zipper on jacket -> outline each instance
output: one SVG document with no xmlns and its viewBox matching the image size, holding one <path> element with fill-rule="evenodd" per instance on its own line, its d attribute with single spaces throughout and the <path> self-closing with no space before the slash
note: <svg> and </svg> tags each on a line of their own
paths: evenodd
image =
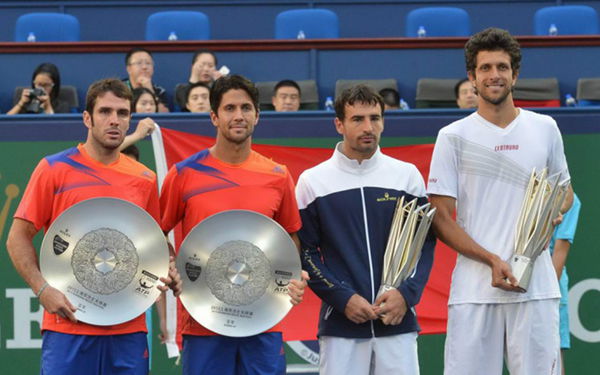
<svg viewBox="0 0 600 375">
<path fill-rule="evenodd" d="M 370 279 L 371 285 L 371 295 L 372 297 L 371 302 L 373 305 L 375 296 L 373 274 L 373 269 L 371 251 L 370 244 L 369 229 L 367 217 L 366 204 L 364 193 L 364 189 L 361 185 L 360 192 L 361 190 L 361 196 L 363 215 L 365 230 L 366 243 L 369 262 Z M 370 321 L 372 337 L 375 337 L 373 320 Z"/>
</svg>

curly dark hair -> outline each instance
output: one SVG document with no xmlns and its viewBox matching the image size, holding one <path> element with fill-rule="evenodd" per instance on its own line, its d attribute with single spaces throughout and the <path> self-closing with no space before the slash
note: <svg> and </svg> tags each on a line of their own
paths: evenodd
<svg viewBox="0 0 600 375">
<path fill-rule="evenodd" d="M 487 28 L 471 37 L 465 45 L 465 59 L 467 72 L 474 74 L 477 64 L 477 56 L 480 51 L 504 51 L 510 56 L 511 62 L 511 66 L 514 76 L 519 72 L 520 68 L 521 56 L 520 45 L 512 35 L 506 30 L 495 28 Z"/>
</svg>

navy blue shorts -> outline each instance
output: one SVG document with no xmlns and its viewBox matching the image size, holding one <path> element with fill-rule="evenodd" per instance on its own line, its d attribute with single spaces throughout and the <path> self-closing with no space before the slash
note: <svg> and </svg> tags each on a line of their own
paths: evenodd
<svg viewBox="0 0 600 375">
<path fill-rule="evenodd" d="M 130 334 L 112 335 L 77 335 L 67 334 L 50 331 L 44 331 L 42 341 L 41 375 L 148 375 L 149 367 L 146 333 L 140 332 Z"/>
<path fill-rule="evenodd" d="M 183 335 L 183 375 L 286 375 L 286 363 L 281 332 L 269 332 L 253 336 L 241 338 L 221 336 L 199 336 Z"/>
</svg>

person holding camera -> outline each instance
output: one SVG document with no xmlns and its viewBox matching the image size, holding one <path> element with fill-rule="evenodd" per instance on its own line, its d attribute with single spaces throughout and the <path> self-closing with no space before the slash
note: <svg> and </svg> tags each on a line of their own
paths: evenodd
<svg viewBox="0 0 600 375">
<path fill-rule="evenodd" d="M 69 113 L 69 107 L 67 102 L 61 101 L 58 98 L 60 90 L 60 75 L 57 67 L 51 63 L 42 63 L 33 72 L 31 84 L 31 89 L 23 89 L 19 100 L 13 108 L 7 112 L 8 115 L 19 114 L 35 114 L 42 113 L 46 114 L 63 113 Z"/>
</svg>

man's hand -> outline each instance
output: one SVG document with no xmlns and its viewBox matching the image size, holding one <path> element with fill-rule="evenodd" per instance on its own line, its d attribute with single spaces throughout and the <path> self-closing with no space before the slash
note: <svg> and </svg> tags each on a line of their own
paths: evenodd
<svg viewBox="0 0 600 375">
<path fill-rule="evenodd" d="M 303 299 L 304 292 L 307 285 L 307 280 L 309 280 L 309 276 L 306 271 L 302 270 L 301 273 L 301 280 L 296 280 L 294 279 L 290 280 L 290 284 L 288 286 L 288 294 L 291 298 L 291 302 L 293 305 L 297 305 L 301 303 Z"/>
<path fill-rule="evenodd" d="M 182 281 L 179 273 L 176 267 L 175 262 L 175 258 L 172 256 L 170 256 L 168 277 L 161 277 L 160 280 L 166 285 L 162 285 L 157 286 L 159 290 L 165 292 L 169 289 L 173 290 L 173 294 L 177 297 L 181 294 L 182 290 Z"/>
<path fill-rule="evenodd" d="M 369 320 L 373 320 L 378 319 L 378 315 L 375 313 L 374 308 L 367 300 L 358 294 L 354 294 L 349 300 L 345 308 L 344 313 L 348 319 L 357 324 L 361 324 Z"/>
<path fill-rule="evenodd" d="M 498 257 L 497 257 L 491 262 L 492 282 L 492 286 L 498 288 L 508 291 L 517 292 L 523 292 L 523 290 L 518 287 L 518 282 L 516 278 L 515 278 L 509 265 Z"/>
<path fill-rule="evenodd" d="M 396 289 L 391 289 L 380 296 L 375 302 L 375 312 L 381 319 L 385 325 L 396 325 L 400 324 L 407 311 L 408 308 L 405 300 L 401 293 Z"/>
<path fill-rule="evenodd" d="M 77 319 L 74 314 L 78 309 L 73 305 L 70 302 L 64 294 L 58 290 L 48 285 L 42 292 L 39 297 L 39 300 L 45 310 L 52 314 L 56 314 L 73 322 L 76 323 Z"/>
<path fill-rule="evenodd" d="M 138 87 L 142 87 L 146 88 L 152 92 L 154 93 L 154 89 L 152 84 L 151 77 L 145 76 L 146 75 L 142 75 L 138 77 L 137 81 Z"/>
<path fill-rule="evenodd" d="M 553 219 L 552 224 L 555 227 L 561 224 L 563 220 L 563 214 L 559 212 L 556 218 Z"/>
<path fill-rule="evenodd" d="M 139 140 L 143 139 L 148 136 L 151 135 L 156 128 L 155 124 L 156 125 L 154 120 L 148 117 L 146 117 L 138 122 L 136 129 L 133 134 L 137 140 Z"/>
</svg>

